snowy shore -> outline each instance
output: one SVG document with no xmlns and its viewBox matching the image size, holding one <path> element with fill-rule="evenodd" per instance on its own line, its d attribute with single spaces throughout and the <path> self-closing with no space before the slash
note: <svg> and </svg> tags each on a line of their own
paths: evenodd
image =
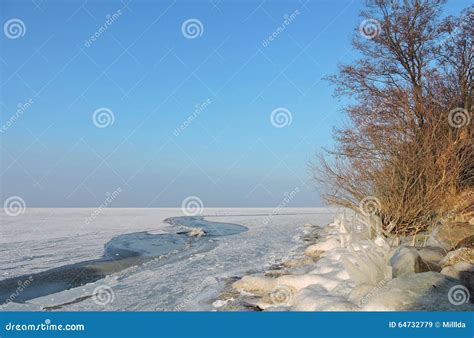
<svg viewBox="0 0 474 338">
<path fill-rule="evenodd" d="M 468 248 L 452 250 L 447 254 L 434 247 L 417 248 L 390 242 L 382 236 L 371 236 L 367 230 L 352 218 L 341 218 L 341 210 L 317 208 L 279 210 L 279 215 L 270 209 L 207 209 L 204 222 L 201 218 L 183 218 L 184 226 L 166 219 L 182 215 L 180 209 L 108 209 L 95 216 L 94 222 L 86 222 L 93 209 L 30 209 L 28 214 L 6 220 L 0 231 L 0 289 L 3 281 L 21 276 L 26 277 L 10 295 L 8 304 L 1 305 L 0 310 L 126 311 L 305 311 L 474 310 L 468 298 L 470 290 L 465 287 L 474 270 Z M 35 298 L 35 275 L 59 267 L 97 260 L 103 255 L 106 242 L 113 253 L 127 249 L 140 250 L 148 259 L 107 269 L 100 279 L 74 287 L 60 286 L 61 291 Z M 173 247 L 171 254 L 174 258 L 154 254 Z M 162 247 L 164 237 L 170 246 Z M 229 224 L 229 228 L 218 225 Z"/>
<path fill-rule="evenodd" d="M 440 311 L 473 311 L 474 307 L 470 293 L 474 284 L 474 263 L 472 255 L 466 257 L 466 247 L 447 254 L 441 248 L 425 246 L 416 248 L 405 244 L 395 243 L 390 244 L 388 239 L 381 236 L 372 237 L 362 224 L 355 222 L 356 217 L 352 217 L 352 225 L 343 215 L 339 215 L 328 225 L 305 224 L 305 239 L 310 242 L 300 257 L 283 262 L 276 270 L 244 276 L 233 284 L 231 288 L 233 292 L 225 292 L 215 304 L 221 310 L 241 310 L 245 308 L 268 311 Z M 452 257 L 461 257 L 451 261 Z"/>
</svg>

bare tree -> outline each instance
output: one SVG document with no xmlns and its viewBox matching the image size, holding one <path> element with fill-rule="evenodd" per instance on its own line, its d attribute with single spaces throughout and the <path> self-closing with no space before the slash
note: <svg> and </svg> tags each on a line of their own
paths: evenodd
<svg viewBox="0 0 474 338">
<path fill-rule="evenodd" d="M 319 156 L 319 162 L 313 167 L 315 179 L 325 187 L 324 196 L 329 203 L 360 211 L 361 201 L 369 196 L 378 200 L 377 211 L 385 228 L 392 223 L 396 224 L 392 231 L 402 235 L 412 235 L 427 229 L 431 225 L 458 209 L 464 209 L 473 203 L 473 131 L 470 125 L 473 100 L 473 65 L 474 7 L 467 8 L 460 16 L 441 19 L 443 0 L 372 0 L 361 14 L 363 21 L 353 40 L 353 46 L 361 57 L 353 63 L 341 65 L 337 74 L 328 78 L 336 87 L 336 95 L 350 98 L 351 103 L 345 109 L 349 121 L 345 127 L 335 131 L 336 147 Z"/>
</svg>

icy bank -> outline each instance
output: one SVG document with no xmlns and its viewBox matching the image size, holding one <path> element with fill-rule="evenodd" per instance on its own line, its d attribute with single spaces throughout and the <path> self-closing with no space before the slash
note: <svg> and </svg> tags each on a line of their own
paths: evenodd
<svg viewBox="0 0 474 338">
<path fill-rule="evenodd" d="M 439 273 L 442 262 L 450 260 L 453 254 L 443 258 L 445 254 L 438 248 L 428 247 L 416 248 L 394 243 L 390 245 L 389 240 L 380 235 L 371 236 L 371 231 L 359 226 L 356 232 L 352 223 L 350 227 L 344 217 L 339 217 L 326 226 L 305 226 L 306 238 L 314 238 L 304 250 L 304 255 L 313 259 L 301 265 L 283 264 L 278 274 L 260 273 L 245 276 L 233 283 L 232 289 L 239 294 L 230 301 L 222 298 L 215 306 L 221 310 L 254 306 L 257 309 L 271 311 L 388 311 L 429 310 L 470 311 L 474 310 L 474 305 L 469 302 L 469 289 L 474 281 L 453 277 L 469 274 L 472 278 L 474 266 L 468 262 L 458 263 L 449 269 L 445 268 L 451 275 Z M 455 268 L 464 269 L 462 273 L 456 272 Z"/>
</svg>

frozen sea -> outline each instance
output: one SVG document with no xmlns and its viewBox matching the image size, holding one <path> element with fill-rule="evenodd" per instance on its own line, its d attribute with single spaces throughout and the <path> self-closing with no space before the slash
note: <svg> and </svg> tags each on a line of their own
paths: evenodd
<svg viewBox="0 0 474 338">
<path fill-rule="evenodd" d="M 260 271 L 300 253 L 303 246 L 302 235 L 305 223 L 323 226 L 331 222 L 339 212 L 335 209 L 321 208 L 294 208 L 278 209 L 278 214 L 274 214 L 276 209 L 239 209 L 235 208 L 205 209 L 200 217 L 186 217 L 180 209 L 121 209 L 117 208 L 101 209 L 28 209 L 23 214 L 13 217 L 1 213 L 0 243 L 0 309 L 8 310 L 115 311 L 180 311 L 213 310 L 212 302 L 229 279 Z M 194 228 L 202 228 L 206 234 L 200 237 L 186 235 Z"/>
</svg>

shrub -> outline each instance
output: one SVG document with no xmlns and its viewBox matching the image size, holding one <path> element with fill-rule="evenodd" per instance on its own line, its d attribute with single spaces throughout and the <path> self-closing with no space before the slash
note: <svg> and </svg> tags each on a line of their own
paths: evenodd
<svg viewBox="0 0 474 338">
<path fill-rule="evenodd" d="M 345 98 L 350 102 L 345 108 L 348 118 L 346 126 L 335 131 L 335 147 L 319 155 L 316 163 L 312 165 L 315 179 L 324 186 L 323 197 L 331 204 L 350 208 L 361 213 L 361 202 L 369 196 L 377 201 L 375 213 L 381 218 L 383 227 L 398 235 L 415 235 L 452 214 L 454 210 L 465 210 L 473 206 L 474 176 L 473 130 L 470 126 L 473 106 L 474 6 L 465 9 L 460 16 L 441 19 L 443 0 L 373 0 L 360 16 L 374 26 L 369 36 L 362 27 L 355 35 L 353 45 L 360 55 L 359 59 L 350 64 L 340 65 L 338 73 L 327 78 L 336 86 L 336 96 Z"/>
</svg>

